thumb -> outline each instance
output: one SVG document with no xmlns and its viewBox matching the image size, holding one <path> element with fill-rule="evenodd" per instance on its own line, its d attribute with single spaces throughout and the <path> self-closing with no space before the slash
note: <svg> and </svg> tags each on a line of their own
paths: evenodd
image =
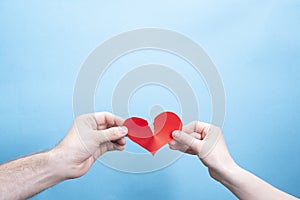
<svg viewBox="0 0 300 200">
<path fill-rule="evenodd" d="M 123 126 L 118 126 L 120 127 L 114 127 L 103 130 L 101 130 L 100 139 L 100 143 L 102 143 L 110 141 L 114 141 L 120 139 L 125 136 L 128 132 L 128 131 L 127 127 Z"/>
<path fill-rule="evenodd" d="M 202 141 L 197 139 L 194 137 L 182 131 L 174 131 L 172 134 L 173 138 L 178 142 L 184 145 L 186 145 L 190 147 L 193 150 L 198 153 L 202 147 Z"/>
</svg>

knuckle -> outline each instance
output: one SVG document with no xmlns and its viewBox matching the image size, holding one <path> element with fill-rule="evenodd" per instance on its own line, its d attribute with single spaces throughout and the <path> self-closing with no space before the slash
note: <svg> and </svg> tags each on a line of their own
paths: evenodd
<svg viewBox="0 0 300 200">
<path fill-rule="evenodd" d="M 84 115 L 77 116 L 74 121 L 76 125 L 77 124 L 84 125 L 84 126 L 89 127 L 95 129 L 96 129 L 97 125 L 93 114 L 82 114 Z"/>
<path fill-rule="evenodd" d="M 75 118 L 75 122 L 80 122 L 87 119 L 90 115 L 91 114 L 82 114 L 84 115 L 80 115 Z"/>
<path fill-rule="evenodd" d="M 78 123 L 82 121 L 83 117 L 83 115 L 79 115 L 81 116 L 77 116 L 74 121 L 76 122 L 74 123 Z"/>
<path fill-rule="evenodd" d="M 190 125 L 194 127 L 197 127 L 199 122 L 200 121 L 195 120 L 191 122 Z"/>
<path fill-rule="evenodd" d="M 107 111 L 104 111 L 100 113 L 105 116 L 111 116 L 113 114 Z"/>
</svg>

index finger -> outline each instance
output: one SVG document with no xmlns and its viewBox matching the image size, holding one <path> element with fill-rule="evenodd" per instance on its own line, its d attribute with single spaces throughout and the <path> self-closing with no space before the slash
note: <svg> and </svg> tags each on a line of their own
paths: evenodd
<svg viewBox="0 0 300 200">
<path fill-rule="evenodd" d="M 185 132 L 190 133 L 197 132 L 195 133 L 200 133 L 200 134 L 206 129 L 210 127 L 211 125 L 207 123 L 198 121 L 194 121 L 184 126 L 182 130 Z"/>
<path fill-rule="evenodd" d="M 100 126 L 105 126 L 105 128 L 107 127 L 122 126 L 124 122 L 124 119 L 118 116 L 108 112 L 97 112 L 93 114 L 96 120 L 97 125 Z"/>
</svg>

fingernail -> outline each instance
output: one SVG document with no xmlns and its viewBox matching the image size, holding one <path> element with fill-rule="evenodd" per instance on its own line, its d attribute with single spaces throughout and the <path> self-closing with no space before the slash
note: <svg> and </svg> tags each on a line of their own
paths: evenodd
<svg viewBox="0 0 300 200">
<path fill-rule="evenodd" d="M 172 136 L 176 138 L 179 137 L 180 133 L 179 131 L 173 131 Z"/>
<path fill-rule="evenodd" d="M 120 128 L 122 132 L 123 134 L 124 132 L 124 134 L 128 132 L 128 128 L 125 126 L 121 126 Z"/>
</svg>

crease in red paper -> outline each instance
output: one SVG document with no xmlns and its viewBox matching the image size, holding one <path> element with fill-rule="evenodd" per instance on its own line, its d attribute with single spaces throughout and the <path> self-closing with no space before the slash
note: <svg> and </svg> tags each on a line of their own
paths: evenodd
<svg viewBox="0 0 300 200">
<path fill-rule="evenodd" d="M 127 136 L 133 141 L 148 151 L 153 155 L 162 147 L 167 144 L 173 140 L 172 135 L 173 130 L 182 130 L 182 124 L 181 120 L 175 113 L 171 112 L 163 112 L 156 116 L 153 123 L 154 127 L 154 133 L 153 133 L 146 120 L 136 117 L 132 117 L 125 120 L 124 125 L 128 128 L 128 132 Z"/>
</svg>

